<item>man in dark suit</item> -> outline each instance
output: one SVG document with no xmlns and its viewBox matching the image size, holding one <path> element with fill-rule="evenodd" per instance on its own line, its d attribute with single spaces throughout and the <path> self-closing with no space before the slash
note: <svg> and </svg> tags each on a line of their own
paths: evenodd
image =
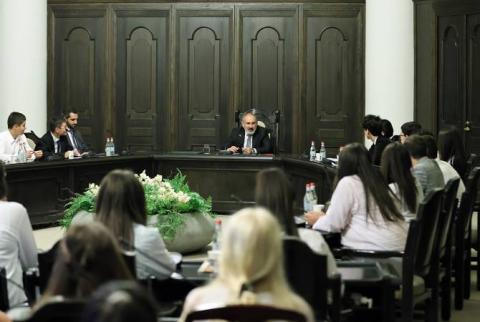
<svg viewBox="0 0 480 322">
<path fill-rule="evenodd" d="M 65 113 L 65 119 L 67 123 L 67 138 L 69 143 L 73 148 L 74 153 L 78 156 L 87 154 L 91 151 L 83 139 L 80 133 L 77 129 L 78 119 L 79 116 L 77 112 L 72 110 L 70 110 Z"/>
<path fill-rule="evenodd" d="M 66 136 L 66 123 L 65 119 L 61 118 L 53 118 L 49 123 L 49 130 L 40 140 L 38 149 L 43 151 L 43 158 L 40 160 L 59 160 L 66 159 L 73 155 L 73 147 L 69 143 Z"/>
<path fill-rule="evenodd" d="M 378 116 L 370 115 L 366 115 L 363 121 L 362 126 L 364 130 L 365 138 L 369 140 L 373 143 L 370 148 L 369 153 L 372 164 L 379 166 L 381 161 L 381 156 L 383 151 L 388 144 L 391 143 L 390 140 L 382 135 L 382 125 L 381 120 Z"/>
<path fill-rule="evenodd" d="M 233 129 L 228 141 L 224 146 L 229 151 L 233 153 L 253 154 L 272 153 L 272 144 L 266 129 L 258 126 L 256 117 L 252 112 L 248 111 L 243 114 L 241 123 L 242 127 Z"/>
</svg>

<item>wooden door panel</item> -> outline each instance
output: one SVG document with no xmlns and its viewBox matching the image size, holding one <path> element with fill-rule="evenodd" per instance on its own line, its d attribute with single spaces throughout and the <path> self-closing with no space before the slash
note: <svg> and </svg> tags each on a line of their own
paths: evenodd
<svg viewBox="0 0 480 322">
<path fill-rule="evenodd" d="M 168 110 L 169 98 L 169 78 L 168 73 L 169 53 L 168 28 L 169 10 L 130 10 L 116 10 L 116 25 L 117 29 L 116 46 L 116 87 L 115 98 L 117 127 L 116 131 L 117 141 L 121 149 L 132 151 L 150 151 L 165 150 L 167 143 L 168 132 L 166 128 L 170 123 Z"/>
<path fill-rule="evenodd" d="M 177 15 L 177 21 L 178 33 L 177 37 L 178 103 L 178 134 L 177 149 L 198 149 L 206 143 L 216 148 L 220 148 L 229 131 L 226 120 L 231 104 L 230 96 L 231 80 L 231 54 L 232 22 L 233 10 L 178 10 Z"/>
<path fill-rule="evenodd" d="M 252 108 L 261 109 L 267 116 L 277 110 L 281 113 L 279 129 L 279 151 L 292 151 L 292 138 L 295 134 L 293 130 L 293 113 L 298 109 L 297 96 L 298 63 L 296 55 L 298 46 L 297 41 L 297 12 L 295 7 L 274 8 L 267 10 L 250 8 L 240 9 L 240 24 L 241 54 L 240 61 L 241 69 L 240 80 L 241 88 L 238 108 L 243 111 Z"/>
<path fill-rule="evenodd" d="M 304 24 L 305 85 L 304 89 L 305 95 L 306 139 L 325 142 L 327 146 L 339 146 L 358 139 L 361 135 L 360 121 L 363 114 L 362 85 L 362 63 L 359 59 L 358 53 L 362 46 L 362 37 L 359 32 L 362 21 L 362 13 L 359 7 L 357 10 L 335 11 L 328 11 L 316 9 L 306 10 L 304 14 Z"/>
<path fill-rule="evenodd" d="M 468 17 L 467 33 L 468 37 L 467 41 L 468 45 L 467 60 L 467 119 L 471 124 L 471 131 L 466 134 L 467 151 L 474 153 L 480 153 L 480 14 L 476 14 Z"/>
<path fill-rule="evenodd" d="M 50 17 L 54 26 L 54 36 L 53 51 L 55 58 L 55 62 L 52 66 L 53 70 L 53 106 L 49 110 L 49 117 L 60 116 L 67 110 L 73 110 L 79 112 L 79 129 L 86 142 L 95 150 L 101 150 L 103 146 L 104 120 L 102 112 L 106 96 L 104 89 L 105 73 L 105 23 L 106 9 L 89 9 L 73 11 L 66 9 L 53 7 Z"/>
</svg>

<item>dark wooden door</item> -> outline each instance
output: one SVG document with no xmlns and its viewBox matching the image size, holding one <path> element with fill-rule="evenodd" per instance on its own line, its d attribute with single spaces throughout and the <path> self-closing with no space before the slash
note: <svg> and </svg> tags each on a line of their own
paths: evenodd
<svg viewBox="0 0 480 322">
<path fill-rule="evenodd" d="M 116 32 L 115 108 L 116 129 L 114 133 L 120 148 L 133 152 L 165 150 L 168 144 L 169 132 L 169 75 L 168 71 L 169 55 L 169 10 L 151 10 L 120 9 L 115 11 L 117 34 Z"/>
<path fill-rule="evenodd" d="M 306 132 L 306 141 L 315 140 L 319 147 L 320 141 L 324 141 L 327 147 L 337 147 L 353 141 L 357 141 L 362 137 L 361 124 L 364 109 L 363 88 L 363 61 L 358 53 L 363 50 L 362 31 L 363 15 L 361 7 L 341 8 L 344 10 L 332 9 L 327 11 L 324 6 L 312 6 L 304 11 L 304 40 L 305 70 L 304 101 Z M 327 152 L 334 155 L 337 150 Z M 305 142 L 306 147 L 309 142 Z"/>
<path fill-rule="evenodd" d="M 438 52 L 439 56 L 438 63 L 438 113 L 437 117 L 439 130 L 452 126 L 463 129 L 465 118 L 465 51 L 465 16 L 460 15 L 456 16 L 440 16 L 438 20 Z"/>
<path fill-rule="evenodd" d="M 55 63 L 49 66 L 54 70 L 50 74 L 50 84 L 54 85 L 49 89 L 52 97 L 49 112 L 50 117 L 60 115 L 67 109 L 76 110 L 79 114 L 79 123 L 78 127 L 85 140 L 93 149 L 98 151 L 103 149 L 104 127 L 104 120 L 103 110 L 107 94 L 104 85 L 106 75 L 105 71 L 106 43 L 105 37 L 106 33 L 105 26 L 106 9 L 95 9 L 73 10 L 53 6 L 50 15 L 51 26 L 54 26 L 53 33 L 53 52 L 55 59 Z"/>
<path fill-rule="evenodd" d="M 198 149 L 206 143 L 218 149 L 227 136 L 229 129 L 227 118 L 232 102 L 230 98 L 231 88 L 232 20 L 233 10 L 216 10 L 210 9 L 177 10 L 177 25 L 178 30 L 177 41 L 177 51 L 178 89 L 177 93 L 178 111 L 177 137 L 176 148 L 189 150 Z"/>
<path fill-rule="evenodd" d="M 470 124 L 466 124 L 465 128 L 470 128 L 470 130 L 466 132 L 466 143 L 467 151 L 478 153 L 480 152 L 480 14 L 468 16 L 467 23 L 467 105 L 466 120 Z"/>
<path fill-rule="evenodd" d="M 267 116 L 278 109 L 281 113 L 279 129 L 279 151 L 292 151 L 292 139 L 294 135 L 293 126 L 293 114 L 298 108 L 298 76 L 298 63 L 297 50 L 298 46 L 297 9 L 291 6 L 276 6 L 272 5 L 270 9 L 266 10 L 248 6 L 240 8 L 239 16 L 241 49 L 240 49 L 241 87 L 238 108 L 242 110 L 253 108 L 261 109 Z"/>
</svg>

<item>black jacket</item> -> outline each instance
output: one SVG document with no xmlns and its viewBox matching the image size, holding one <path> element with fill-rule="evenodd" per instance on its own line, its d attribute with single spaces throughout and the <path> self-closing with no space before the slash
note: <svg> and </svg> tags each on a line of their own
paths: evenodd
<svg viewBox="0 0 480 322">
<path fill-rule="evenodd" d="M 62 136 L 58 142 L 58 153 L 55 154 L 55 150 L 54 141 L 52 136 L 50 132 L 48 132 L 42 136 L 38 144 L 37 149 L 43 151 L 43 157 L 39 160 L 63 160 L 65 152 L 68 151 L 73 150 L 72 146 L 69 144 L 66 136 Z"/>
<path fill-rule="evenodd" d="M 90 150 L 88 146 L 83 139 L 79 131 L 74 128 L 71 128 L 66 131 L 69 131 L 72 135 L 75 141 L 74 145 L 72 141 L 71 143 L 70 137 L 67 132 L 67 139 L 70 145 L 73 147 L 76 145 L 77 149 L 80 153 L 89 152 Z"/>
<path fill-rule="evenodd" d="M 267 153 L 272 153 L 273 151 L 272 145 L 266 129 L 258 126 L 252 138 L 252 147 L 256 149 L 258 153 L 262 154 Z M 224 148 L 226 149 L 232 146 L 237 146 L 240 150 L 244 145 L 245 135 L 245 131 L 243 127 L 238 128 L 233 129 L 227 142 L 225 143 Z"/>
<path fill-rule="evenodd" d="M 372 145 L 369 150 L 369 154 L 373 165 L 380 165 L 382 153 L 385 148 L 391 141 L 387 138 L 382 136 L 378 136 L 375 144 L 372 144 Z"/>
</svg>

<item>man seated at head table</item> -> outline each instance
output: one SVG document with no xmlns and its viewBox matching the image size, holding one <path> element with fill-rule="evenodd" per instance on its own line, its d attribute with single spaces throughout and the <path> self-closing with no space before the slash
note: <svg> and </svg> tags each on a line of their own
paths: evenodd
<svg viewBox="0 0 480 322">
<path fill-rule="evenodd" d="M 267 153 L 272 153 L 272 145 L 266 129 L 258 126 L 258 123 L 255 115 L 251 111 L 247 111 L 242 115 L 241 127 L 233 129 L 227 143 L 224 145 L 225 149 L 233 153 L 242 153 L 248 155 L 260 153 L 260 154 Z"/>
<path fill-rule="evenodd" d="M 41 158 L 43 154 L 42 150 L 35 151 L 28 145 L 27 140 L 24 134 L 26 127 L 26 118 L 24 114 L 17 112 L 12 112 L 9 116 L 7 122 L 8 130 L 0 133 L 0 160 L 6 163 L 13 163 L 28 162 L 32 161 L 36 158 Z"/>
<path fill-rule="evenodd" d="M 67 127 L 67 138 L 69 143 L 73 148 L 75 155 L 82 155 L 89 154 L 90 150 L 77 128 L 78 121 L 79 115 L 76 111 L 70 109 L 66 111 L 65 116 L 66 123 Z"/>
<path fill-rule="evenodd" d="M 38 145 L 39 145 L 39 149 L 43 151 L 43 158 L 40 160 L 57 160 L 68 159 L 69 157 L 74 155 L 73 148 L 69 143 L 67 139 L 66 132 L 66 122 L 64 118 L 53 118 L 49 123 L 49 130 L 46 134 L 42 136 L 41 140 Z"/>
</svg>

